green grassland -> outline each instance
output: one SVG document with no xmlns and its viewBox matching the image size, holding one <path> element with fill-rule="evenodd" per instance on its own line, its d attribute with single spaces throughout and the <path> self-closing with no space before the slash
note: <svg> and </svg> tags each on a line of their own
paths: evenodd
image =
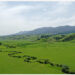
<svg viewBox="0 0 75 75">
<path fill-rule="evenodd" d="M 75 41 L 74 36 L 71 37 L 71 34 L 70 37 L 71 39 L 67 39 L 68 38 L 69 38 L 69 35 L 67 35 L 67 36 L 62 38 L 61 36 L 57 35 L 55 36 L 54 36 L 46 38 L 39 38 L 39 40 L 35 40 L 37 39 L 30 41 L 27 40 L 27 41 L 23 39 L 24 40 L 20 39 L 22 40 L 7 40 L 1 41 L 0 50 L 0 74 L 63 74 L 66 72 L 62 72 L 62 67 L 63 69 L 62 65 L 60 68 L 60 66 L 56 66 L 56 64 L 65 65 L 69 67 L 69 72 L 74 72 L 75 74 Z M 51 63 L 45 62 L 47 63 L 40 63 L 39 61 L 43 62 L 43 61 L 47 60 L 50 62 L 51 62 Z M 53 39 L 56 37 L 60 37 L 59 40 L 60 41 L 56 41 L 59 39 L 55 40 L 57 39 Z M 30 57 L 35 57 L 35 59 L 31 59 Z M 66 37 L 67 41 L 65 41 L 65 39 Z M 31 39 L 34 39 L 35 37 L 34 38 L 32 37 Z M 52 62 L 53 65 L 51 65 Z M 63 41 L 64 39 L 64 43 Z M 29 61 L 28 59 L 29 57 Z M 72 38 L 73 37 L 73 40 Z"/>
</svg>

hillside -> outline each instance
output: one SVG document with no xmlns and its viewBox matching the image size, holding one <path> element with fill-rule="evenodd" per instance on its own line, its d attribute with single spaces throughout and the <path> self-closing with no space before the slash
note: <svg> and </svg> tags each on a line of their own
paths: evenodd
<svg viewBox="0 0 75 75">
<path fill-rule="evenodd" d="M 75 26 L 61 26 L 59 27 L 47 27 L 36 29 L 32 31 L 26 31 L 25 33 L 25 31 L 17 33 L 12 35 L 2 36 L 0 37 L 0 41 L 3 40 L 31 40 L 29 41 L 40 40 L 42 37 L 42 40 L 47 41 L 48 40 L 49 41 L 53 40 L 58 41 L 62 40 L 63 41 L 67 41 L 71 40 L 75 38 L 74 36 L 75 35 L 71 33 L 75 33 Z M 67 34 L 67 35 L 66 36 L 66 34 Z M 72 35 L 69 35 L 70 34 Z"/>
<path fill-rule="evenodd" d="M 14 34 L 15 35 L 29 35 L 42 34 L 62 34 L 75 33 L 75 26 L 70 26 L 66 25 L 66 26 L 53 27 L 46 27 L 40 28 L 30 31 L 22 31 L 18 33 Z"/>
<path fill-rule="evenodd" d="M 72 34 L 60 35 L 61 34 L 55 35 L 42 35 L 37 39 L 38 41 L 47 42 L 68 42 L 74 40 L 75 40 L 75 33 L 70 33 Z"/>
<path fill-rule="evenodd" d="M 0 73 L 3 74 L 75 74 L 75 53 L 74 55 L 75 51 L 75 33 L 70 33 L 72 34 L 58 34 L 54 35 L 48 34 L 32 35 L 16 35 L 1 37 L 0 40 L 0 57 L 1 61 L 0 65 L 1 69 L 0 67 Z"/>
<path fill-rule="evenodd" d="M 57 42 L 62 39 L 64 39 L 65 40 L 69 38 L 70 38 L 75 35 L 75 34 L 69 34 L 65 35 L 43 35 L 39 36 L 40 40 L 31 41 L 23 40 L 9 40 L 9 39 L 5 41 L 0 41 L 0 60 L 1 58 L 0 65 L 0 73 L 3 74 L 75 74 L 75 57 L 74 59 L 75 55 L 75 42 L 70 42 L 71 40 L 68 40 L 68 42 L 61 42 L 63 41 Z M 31 39 L 33 39 L 37 37 L 32 38 L 31 36 Z M 75 39 L 74 37 L 72 40 L 74 39 Z M 67 37 L 68 35 L 68 38 Z"/>
</svg>

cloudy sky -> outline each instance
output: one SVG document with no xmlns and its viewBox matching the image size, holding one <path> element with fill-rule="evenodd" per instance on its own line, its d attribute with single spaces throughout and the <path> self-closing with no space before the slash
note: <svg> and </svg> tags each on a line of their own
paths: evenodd
<svg viewBox="0 0 75 75">
<path fill-rule="evenodd" d="M 75 24 L 75 2 L 53 2 L 55 1 L 51 2 L 45 2 L 47 1 L 43 2 L 24 2 L 26 1 L 22 2 L 24 1 L 20 2 L 22 1 L 18 2 L 20 1 L 16 2 L 18 1 L 14 1 L 12 2 L 0 2 L 0 35 L 6 35 L 15 33 L 21 31 L 26 31 L 31 30 L 42 27 L 53 27 L 66 25 L 70 25 L 74 26 Z"/>
</svg>

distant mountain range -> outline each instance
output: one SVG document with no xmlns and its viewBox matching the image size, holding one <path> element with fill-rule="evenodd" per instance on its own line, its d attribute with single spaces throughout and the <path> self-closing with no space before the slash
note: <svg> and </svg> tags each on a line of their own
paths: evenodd
<svg viewBox="0 0 75 75">
<path fill-rule="evenodd" d="M 44 27 L 36 29 L 32 31 L 22 31 L 18 33 L 14 34 L 15 35 L 29 35 L 42 34 L 62 34 L 75 33 L 75 26 L 71 26 L 67 25 L 65 26 L 53 27 Z"/>
</svg>

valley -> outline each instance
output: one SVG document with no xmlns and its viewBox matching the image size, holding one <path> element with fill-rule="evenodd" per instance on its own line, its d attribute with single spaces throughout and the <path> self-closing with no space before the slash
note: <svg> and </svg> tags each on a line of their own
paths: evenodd
<svg viewBox="0 0 75 75">
<path fill-rule="evenodd" d="M 75 36 L 74 32 L 73 34 L 59 35 L 53 35 L 51 36 L 47 34 L 41 35 L 38 36 L 38 35 L 34 37 L 32 36 L 28 37 L 27 40 L 22 39 L 16 40 L 11 39 L 3 40 L 0 42 L 0 57 L 1 61 L 0 66 L 0 73 L 3 74 L 75 74 L 75 58 L 74 60 L 75 54 L 75 41 L 74 34 Z M 69 39 L 70 38 L 72 39 Z M 29 40 L 30 39 L 32 40 Z"/>
</svg>

